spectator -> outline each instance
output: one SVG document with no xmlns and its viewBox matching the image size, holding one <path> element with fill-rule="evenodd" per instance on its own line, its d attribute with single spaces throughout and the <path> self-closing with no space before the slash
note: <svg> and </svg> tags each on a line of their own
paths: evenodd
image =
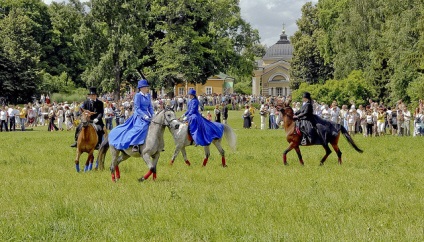
<svg viewBox="0 0 424 242">
<path fill-rule="evenodd" d="M 219 108 L 219 106 L 217 103 L 214 110 L 215 120 L 213 121 L 218 122 L 220 123 L 221 121 L 221 112 Z"/>
<path fill-rule="evenodd" d="M 406 136 L 410 136 L 410 126 L 411 114 L 409 110 L 408 110 L 406 105 L 403 106 L 404 124 L 403 122 L 404 133 Z"/>
<path fill-rule="evenodd" d="M 224 102 L 222 103 L 222 107 L 223 123 L 226 124 L 227 124 L 228 114 L 228 108 L 226 102 Z"/>
<path fill-rule="evenodd" d="M 243 120 L 244 120 L 243 124 L 243 128 L 248 129 L 250 129 L 251 125 L 251 121 L 249 107 L 246 103 L 245 108 L 245 110 L 243 114 Z"/>
</svg>

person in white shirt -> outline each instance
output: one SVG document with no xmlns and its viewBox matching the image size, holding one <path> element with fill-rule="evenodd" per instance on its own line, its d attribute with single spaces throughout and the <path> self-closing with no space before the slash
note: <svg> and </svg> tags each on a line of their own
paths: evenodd
<svg viewBox="0 0 424 242">
<path fill-rule="evenodd" d="M 403 111 L 404 117 L 403 129 L 404 127 L 404 133 L 406 136 L 410 136 L 410 126 L 411 114 L 409 110 L 407 108 L 405 104 Z"/>
<path fill-rule="evenodd" d="M 8 112 L 9 120 L 9 130 L 11 131 L 13 131 L 11 130 L 16 131 L 16 122 L 15 115 L 19 115 L 19 111 L 13 108 L 15 107 L 11 106 L 10 106 L 7 111 Z"/>
<path fill-rule="evenodd" d="M 7 122 L 8 118 L 8 114 L 7 109 L 9 108 L 5 107 L 6 108 L 1 107 L 0 110 L 0 132 L 3 132 L 3 127 L 5 127 L 5 131 L 7 132 L 9 131 L 8 128 L 8 124 Z"/>
<path fill-rule="evenodd" d="M 328 106 L 329 105 L 325 104 L 321 114 L 321 117 L 325 120 L 330 121 L 331 115 L 331 111 Z"/>
</svg>

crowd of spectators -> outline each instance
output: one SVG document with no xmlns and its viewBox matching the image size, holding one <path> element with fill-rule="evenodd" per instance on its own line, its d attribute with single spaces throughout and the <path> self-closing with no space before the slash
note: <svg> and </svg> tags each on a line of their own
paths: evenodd
<svg viewBox="0 0 424 242">
<path fill-rule="evenodd" d="M 329 104 L 313 100 L 314 114 L 324 119 L 343 125 L 351 135 L 360 134 L 366 137 L 384 136 L 389 134 L 402 136 L 424 135 L 424 105 L 421 99 L 416 109 L 412 111 L 400 99 L 395 105 L 391 106 L 375 102 L 370 99 L 366 105 L 357 105 L 353 102 L 339 106 L 336 100 Z M 282 127 L 282 116 L 275 106 L 278 100 L 285 101 L 285 97 L 268 97 L 249 95 L 230 94 L 226 95 L 203 95 L 198 96 L 200 112 L 204 111 L 206 106 L 215 107 L 205 112 L 205 117 L 214 121 L 226 123 L 228 116 L 228 110 L 243 110 L 242 121 L 242 127 L 246 129 L 255 128 L 266 129 L 278 129 Z M 0 121 L 1 131 L 7 131 L 24 130 L 28 127 L 41 126 L 47 126 L 47 131 L 57 131 L 70 130 L 77 126 L 81 103 L 77 102 L 68 103 L 64 102 L 59 103 L 51 100 L 48 95 L 41 95 L 40 100 L 24 105 L 0 106 Z M 127 94 L 117 101 L 113 101 L 112 94 L 105 94 L 98 98 L 103 101 L 105 109 L 104 116 L 106 128 L 110 130 L 114 127 L 124 122 L 132 113 L 132 94 Z M 182 95 L 172 98 L 165 96 L 158 96 L 153 102 L 156 113 L 165 107 L 169 107 L 176 111 L 184 111 L 187 107 L 188 97 Z M 302 103 L 294 102 L 290 104 L 295 112 L 300 109 Z M 260 121 L 254 120 L 255 116 L 260 116 Z M 260 122 L 257 126 L 255 121 Z"/>
</svg>

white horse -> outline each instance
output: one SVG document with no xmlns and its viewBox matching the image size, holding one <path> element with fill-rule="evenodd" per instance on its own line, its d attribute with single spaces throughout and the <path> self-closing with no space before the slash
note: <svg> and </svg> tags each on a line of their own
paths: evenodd
<svg viewBox="0 0 424 242">
<path fill-rule="evenodd" d="M 149 178 L 153 173 L 153 180 L 156 180 L 156 168 L 159 157 L 164 148 L 164 131 L 166 126 L 170 127 L 173 122 L 178 122 L 175 115 L 174 111 L 165 109 L 154 116 L 148 129 L 148 133 L 144 144 L 139 148 L 139 152 L 133 152 L 131 147 L 124 150 L 119 150 L 109 144 L 109 142 L 107 138 L 103 141 L 98 153 L 97 162 L 99 165 L 99 169 L 104 170 L 104 161 L 107 150 L 110 148 L 112 159 L 110 168 L 112 179 L 115 183 L 120 177 L 119 164 L 130 157 L 142 157 L 149 168 L 149 171 L 142 177 L 138 179 L 141 182 Z"/>
<path fill-rule="evenodd" d="M 186 146 L 195 145 L 194 139 L 189 140 L 188 123 L 178 121 L 180 125 L 172 125 L 168 126 L 169 129 L 173 136 L 176 147 L 174 153 L 170 162 L 171 166 L 174 163 L 175 159 L 181 150 L 181 152 L 187 165 L 191 165 L 187 157 L 185 149 Z M 224 134 L 228 142 L 228 143 L 232 150 L 236 150 L 236 137 L 235 133 L 231 127 L 225 124 L 221 124 L 224 126 Z M 225 152 L 221 145 L 222 137 L 218 139 L 214 139 L 212 142 L 218 150 L 221 155 L 222 159 L 222 166 L 226 168 Z M 203 166 L 206 166 L 210 155 L 210 150 L 209 146 L 204 146 L 205 156 L 203 162 Z"/>
</svg>

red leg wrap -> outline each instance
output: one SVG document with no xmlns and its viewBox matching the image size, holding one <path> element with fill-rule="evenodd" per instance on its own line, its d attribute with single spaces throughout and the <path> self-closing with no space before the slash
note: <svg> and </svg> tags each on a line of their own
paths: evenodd
<svg viewBox="0 0 424 242">
<path fill-rule="evenodd" d="M 205 158 L 203 162 L 203 166 L 207 166 L 206 165 L 208 161 L 208 158 Z"/>
<path fill-rule="evenodd" d="M 185 163 L 189 166 L 192 164 L 188 161 L 190 160 L 186 160 Z"/>
<path fill-rule="evenodd" d="M 113 182 L 115 182 L 116 181 L 115 176 L 115 174 L 113 173 L 111 173 L 111 177 Z"/>
<path fill-rule="evenodd" d="M 119 166 L 115 166 L 115 170 L 116 178 L 119 179 L 120 179 L 120 173 Z"/>
<path fill-rule="evenodd" d="M 222 158 L 222 166 L 225 167 L 226 165 L 226 161 L 224 155 Z"/>
<path fill-rule="evenodd" d="M 144 178 L 146 180 L 149 178 L 152 173 L 153 172 L 149 170 L 145 175 Z"/>
<path fill-rule="evenodd" d="M 153 180 L 156 180 L 157 176 L 157 174 L 155 173 L 153 173 Z"/>
</svg>

